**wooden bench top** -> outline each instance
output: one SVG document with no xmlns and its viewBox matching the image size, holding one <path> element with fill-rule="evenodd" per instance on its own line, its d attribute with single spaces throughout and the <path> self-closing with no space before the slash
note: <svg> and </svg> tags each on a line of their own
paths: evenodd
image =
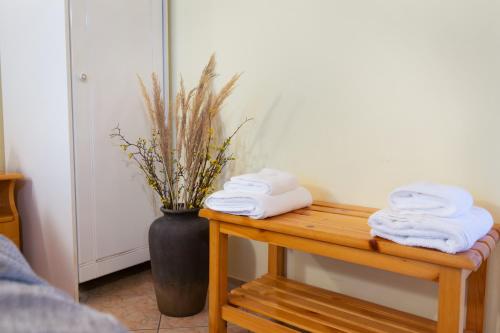
<svg viewBox="0 0 500 333">
<path fill-rule="evenodd" d="M 350 247 L 426 262 L 443 266 L 466 269 L 476 271 L 483 261 L 487 259 L 495 247 L 500 238 L 500 225 L 496 224 L 485 237 L 479 240 L 470 250 L 453 255 L 430 249 L 405 246 L 378 237 L 374 238 L 370 234 L 370 228 L 367 222 L 369 216 L 378 209 L 372 208 L 315 201 L 312 206 L 262 220 L 256 220 L 241 216 L 226 214 L 206 209 L 200 210 L 200 216 L 213 220 L 264 230 Z"/>
<path fill-rule="evenodd" d="M 16 180 L 23 179 L 23 175 L 19 173 L 0 173 L 0 181 L 9 180 Z"/>
</svg>

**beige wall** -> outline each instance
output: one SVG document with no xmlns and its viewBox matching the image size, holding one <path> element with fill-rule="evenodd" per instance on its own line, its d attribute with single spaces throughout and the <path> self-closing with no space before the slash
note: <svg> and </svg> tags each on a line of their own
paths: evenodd
<svg viewBox="0 0 500 333">
<path fill-rule="evenodd" d="M 384 206 L 387 193 L 397 185 L 419 179 L 457 184 L 470 189 L 479 204 L 489 208 L 500 221 L 500 93 L 500 6 L 498 1 L 480 0 L 408 1 L 336 0 L 256 0 L 252 1 L 234 0 L 171 0 L 171 48 L 173 79 L 177 83 L 181 71 L 188 84 L 192 85 L 211 52 L 218 52 L 220 82 L 236 71 L 245 72 L 235 93 L 223 114 L 226 128 L 231 129 L 247 115 L 256 119 L 242 132 L 236 145 L 237 160 L 234 172 L 255 170 L 263 166 L 282 168 L 296 173 L 317 198 L 380 207 Z M 429 317 L 436 317 L 436 285 L 300 253 L 292 253 L 289 260 L 289 274 L 293 277 Z M 248 279 L 265 269 L 265 250 L 244 241 L 232 241 L 230 271 L 233 276 Z M 499 294 L 499 255 L 490 267 L 487 332 L 495 332 Z"/>
</svg>

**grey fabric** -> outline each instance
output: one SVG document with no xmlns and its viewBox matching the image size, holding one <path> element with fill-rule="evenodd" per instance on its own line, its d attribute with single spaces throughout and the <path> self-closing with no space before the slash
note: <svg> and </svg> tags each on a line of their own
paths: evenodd
<svg viewBox="0 0 500 333">
<path fill-rule="evenodd" d="M 80 333 L 101 332 L 120 333 L 128 332 L 115 318 L 110 315 L 98 312 L 86 306 L 76 303 L 70 296 L 50 285 L 34 273 L 22 255 L 11 241 L 0 235 L 0 332 L 5 333 L 39 333 L 60 333 L 65 332 Z"/>
</svg>

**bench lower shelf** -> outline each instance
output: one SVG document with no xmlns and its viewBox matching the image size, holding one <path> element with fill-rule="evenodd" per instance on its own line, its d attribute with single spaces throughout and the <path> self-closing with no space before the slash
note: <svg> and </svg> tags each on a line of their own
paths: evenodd
<svg viewBox="0 0 500 333">
<path fill-rule="evenodd" d="M 431 320 L 347 296 L 280 277 L 266 275 L 261 278 L 249 282 L 236 289 L 232 290 L 228 297 L 228 305 L 223 306 L 222 313 L 223 319 L 255 332 L 271 332 L 275 333 L 308 332 L 361 333 L 431 333 L 436 332 L 436 322 Z"/>
</svg>

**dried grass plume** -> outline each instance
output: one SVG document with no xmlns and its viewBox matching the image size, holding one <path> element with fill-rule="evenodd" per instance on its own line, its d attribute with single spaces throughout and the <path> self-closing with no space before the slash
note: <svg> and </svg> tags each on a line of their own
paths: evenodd
<svg viewBox="0 0 500 333">
<path fill-rule="evenodd" d="M 221 141 L 216 140 L 214 133 L 214 117 L 219 113 L 228 97 L 232 94 L 241 75 L 236 73 L 219 91 L 214 91 L 213 82 L 216 76 L 215 69 L 217 65 L 213 54 L 203 70 L 197 85 L 188 91 L 182 79 L 173 105 L 166 109 L 160 81 L 156 73 L 151 75 L 152 89 L 148 90 L 142 78 L 138 77 L 141 91 L 152 129 L 152 135 L 148 140 L 141 138 L 134 142 L 128 141 L 117 126 L 110 136 L 120 139 L 122 149 L 128 153 L 129 158 L 135 161 L 143 173 L 152 189 L 158 193 L 165 208 L 176 210 L 201 207 L 206 196 L 213 191 L 213 184 L 223 169 L 234 157 L 228 150 L 233 138 L 239 130 L 249 119 L 244 120 L 231 135 Z"/>
</svg>

